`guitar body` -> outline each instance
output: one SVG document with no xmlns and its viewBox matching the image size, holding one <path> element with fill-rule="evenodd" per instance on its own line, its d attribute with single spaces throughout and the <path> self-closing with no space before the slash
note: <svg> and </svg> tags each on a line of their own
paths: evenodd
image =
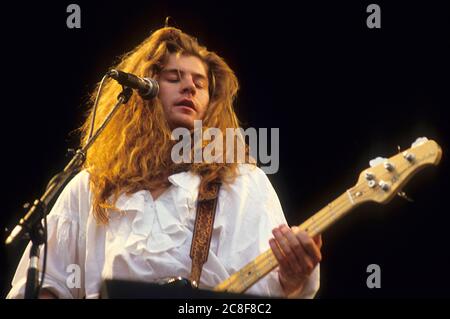
<svg viewBox="0 0 450 319">
<path fill-rule="evenodd" d="M 195 289 L 195 287 L 194 287 L 189 279 L 181 277 L 170 277 L 172 278 L 162 280 L 157 282 L 159 284 L 163 286 L 178 288 Z"/>
</svg>

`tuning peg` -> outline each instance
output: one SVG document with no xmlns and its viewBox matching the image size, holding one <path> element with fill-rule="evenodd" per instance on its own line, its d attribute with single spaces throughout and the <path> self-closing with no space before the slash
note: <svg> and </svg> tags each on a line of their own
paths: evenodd
<svg viewBox="0 0 450 319">
<path fill-rule="evenodd" d="M 394 171 L 395 168 L 394 165 L 389 162 L 384 162 L 384 166 L 386 170 L 390 172 Z"/>
<path fill-rule="evenodd" d="M 414 155 L 412 153 L 408 153 L 406 150 L 404 153 L 403 151 L 403 156 L 408 162 L 413 163 L 415 159 Z"/>
<path fill-rule="evenodd" d="M 403 191 L 401 191 L 397 193 L 398 196 L 410 202 L 413 202 L 414 200 L 407 196 L 407 194 Z"/>
<path fill-rule="evenodd" d="M 390 187 L 389 184 L 384 181 L 381 180 L 379 183 L 380 188 L 384 191 L 386 192 L 389 191 Z"/>
<path fill-rule="evenodd" d="M 365 179 L 368 181 L 373 180 L 375 179 L 375 175 L 372 173 L 367 171 L 366 173 L 365 171 Z"/>
<path fill-rule="evenodd" d="M 368 185 L 370 188 L 374 188 L 376 185 L 376 181 L 374 180 L 370 180 L 368 181 Z"/>
</svg>

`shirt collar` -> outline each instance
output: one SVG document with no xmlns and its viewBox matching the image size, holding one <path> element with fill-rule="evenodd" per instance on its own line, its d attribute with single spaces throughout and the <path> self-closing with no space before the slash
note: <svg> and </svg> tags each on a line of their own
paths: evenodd
<svg viewBox="0 0 450 319">
<path fill-rule="evenodd" d="M 200 177 L 197 175 L 189 171 L 184 171 L 186 172 L 182 172 L 170 175 L 168 178 L 169 182 L 170 182 L 174 185 L 182 188 L 186 190 L 191 192 L 197 188 L 199 186 L 200 182 Z"/>
</svg>

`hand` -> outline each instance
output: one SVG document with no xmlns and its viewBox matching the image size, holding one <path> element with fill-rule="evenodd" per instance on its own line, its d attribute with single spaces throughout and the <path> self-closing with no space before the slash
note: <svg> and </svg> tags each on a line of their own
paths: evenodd
<svg viewBox="0 0 450 319">
<path fill-rule="evenodd" d="M 286 296 L 296 293 L 298 293 L 302 290 L 307 279 L 322 258 L 320 250 L 322 245 L 322 239 L 320 234 L 313 238 L 309 237 L 306 232 L 302 231 L 297 227 L 290 228 L 286 225 L 282 225 L 273 229 L 274 238 L 269 240 L 269 244 L 279 264 L 279 279 Z"/>
</svg>

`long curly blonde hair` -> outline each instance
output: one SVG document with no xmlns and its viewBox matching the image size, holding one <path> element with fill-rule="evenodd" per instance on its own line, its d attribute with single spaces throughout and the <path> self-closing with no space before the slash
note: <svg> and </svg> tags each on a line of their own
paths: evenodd
<svg viewBox="0 0 450 319">
<path fill-rule="evenodd" d="M 169 174 L 189 170 L 201 176 L 200 189 L 212 181 L 231 182 L 237 175 L 237 163 L 211 163 L 175 164 L 170 157 L 172 147 L 175 143 L 171 138 L 171 131 L 164 115 L 162 105 L 158 97 L 147 102 L 134 93 L 129 101 L 119 109 L 103 132 L 88 151 L 84 168 L 90 173 L 90 186 L 93 200 L 94 216 L 99 224 L 108 224 L 108 209 L 116 209 L 115 202 L 122 193 L 131 194 L 140 190 L 153 190 L 169 183 L 166 178 Z M 114 68 L 143 77 L 157 78 L 172 53 L 195 56 L 207 65 L 209 84 L 210 102 L 202 126 L 219 128 L 225 135 L 225 128 L 239 128 L 239 122 L 232 106 L 239 87 L 235 74 L 223 59 L 199 44 L 196 39 L 173 27 L 164 27 L 154 32 L 132 51 L 122 56 L 121 60 Z M 122 89 L 120 85 L 111 80 L 106 80 L 95 116 L 94 131 L 99 127 L 111 109 Z M 87 141 L 93 114 L 92 105 L 80 130 L 82 146 Z M 94 100 L 95 89 L 91 96 L 91 105 Z"/>
</svg>

